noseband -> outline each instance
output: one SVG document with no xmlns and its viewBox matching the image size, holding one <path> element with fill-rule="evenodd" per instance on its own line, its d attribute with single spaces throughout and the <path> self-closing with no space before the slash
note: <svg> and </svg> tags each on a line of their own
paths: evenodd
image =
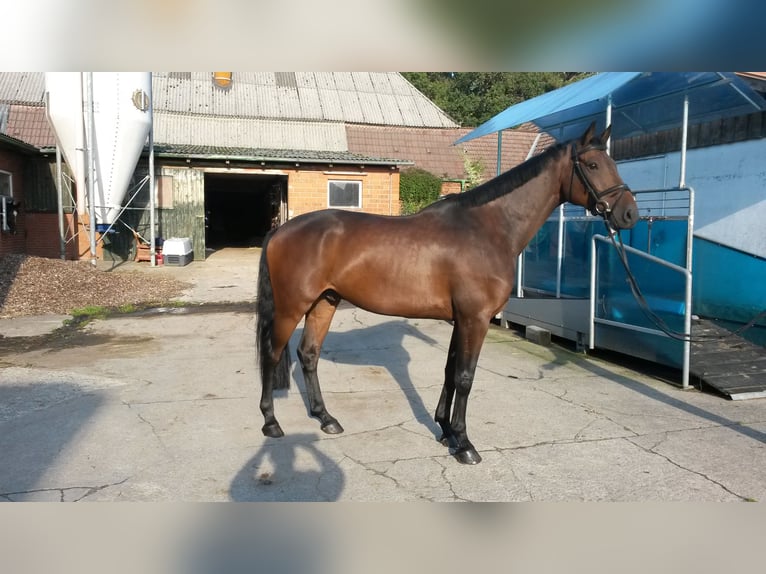
<svg viewBox="0 0 766 574">
<path fill-rule="evenodd" d="M 606 151 L 606 146 L 602 144 L 592 144 L 584 147 L 578 150 L 576 144 L 573 143 L 571 147 L 571 157 L 573 165 L 572 175 L 570 180 L 569 195 L 568 200 L 571 204 L 572 188 L 575 172 L 586 189 L 589 195 L 589 202 L 588 209 L 594 215 L 600 215 L 606 218 L 617 204 L 625 191 L 629 191 L 629 187 L 624 183 L 618 184 L 602 191 L 596 191 L 583 169 L 580 160 L 580 155 L 590 150 Z M 604 198 L 611 195 L 616 192 L 618 193 L 612 205 Z"/>
</svg>

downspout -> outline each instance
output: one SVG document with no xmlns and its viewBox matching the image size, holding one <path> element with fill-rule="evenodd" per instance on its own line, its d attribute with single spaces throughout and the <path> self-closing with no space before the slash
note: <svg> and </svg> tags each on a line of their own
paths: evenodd
<svg viewBox="0 0 766 574">
<path fill-rule="evenodd" d="M 57 184 L 58 218 L 60 249 L 60 258 L 65 261 L 66 257 L 66 245 L 64 219 L 63 200 L 63 187 L 62 164 L 62 158 L 61 149 L 57 143 L 56 148 Z"/>
<path fill-rule="evenodd" d="M 95 196 L 94 141 L 93 76 L 93 72 L 86 72 L 86 109 L 87 121 L 86 125 L 87 135 L 86 139 L 87 157 L 87 181 L 89 208 L 89 228 L 91 259 L 91 263 L 95 268 L 97 259 L 96 254 L 96 241 Z"/>
<path fill-rule="evenodd" d="M 155 175 L 153 137 L 153 108 L 150 102 L 150 110 L 152 110 L 152 118 L 149 133 L 149 178 L 150 200 L 150 266 L 154 268 L 157 264 L 156 259 L 155 214 Z M 149 97 L 151 103 L 152 94 L 150 92 Z"/>
</svg>

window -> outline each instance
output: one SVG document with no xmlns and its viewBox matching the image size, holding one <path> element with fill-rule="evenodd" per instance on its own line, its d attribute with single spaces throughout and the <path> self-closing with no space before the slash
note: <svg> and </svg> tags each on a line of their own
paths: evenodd
<svg viewBox="0 0 766 574">
<path fill-rule="evenodd" d="M 12 195 L 12 183 L 11 174 L 4 171 L 0 171 L 0 231 L 5 232 L 15 232 L 15 208 L 17 207 L 14 203 Z"/>
<path fill-rule="evenodd" d="M 361 202 L 362 186 L 361 181 L 352 181 L 332 180 L 328 182 L 328 207 L 355 208 L 361 208 L 362 204 Z"/>
<path fill-rule="evenodd" d="M 157 192 L 157 206 L 160 208 L 169 209 L 173 208 L 173 185 L 174 183 L 172 175 L 161 175 L 156 178 Z"/>
<path fill-rule="evenodd" d="M 0 171 L 0 196 L 13 197 L 12 189 L 12 185 L 11 174 L 4 171 Z"/>
</svg>

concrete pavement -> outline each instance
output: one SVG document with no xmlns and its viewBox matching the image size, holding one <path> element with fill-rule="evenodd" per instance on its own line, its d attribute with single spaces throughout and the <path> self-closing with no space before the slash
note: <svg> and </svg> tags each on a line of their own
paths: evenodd
<svg viewBox="0 0 766 574">
<path fill-rule="evenodd" d="M 335 436 L 322 434 L 317 421 L 308 417 L 302 376 L 294 363 L 293 388 L 276 400 L 276 413 L 287 436 L 280 439 L 263 438 L 258 403 L 260 391 L 254 356 L 254 317 L 251 304 L 254 298 L 259 249 L 228 249 L 187 266 L 150 268 L 145 264 L 125 264 L 113 272 L 140 268 L 143 272 L 171 274 L 192 284 L 182 299 L 207 305 L 96 320 L 62 341 L 45 337 L 63 317 L 2 320 L 0 330 L 5 338 L 0 357 L 0 497 L 9 501 L 456 501 L 737 501 L 766 499 L 766 400 L 732 401 L 693 390 L 687 391 L 622 364 L 578 354 L 560 346 L 543 347 L 522 339 L 516 332 L 492 326 L 485 342 L 468 408 L 468 433 L 484 460 L 479 466 L 461 466 L 436 439 L 440 432 L 432 417 L 439 396 L 451 327 L 445 322 L 376 316 L 343 303 L 323 349 L 319 372 L 327 407 L 347 431 Z M 301 330 L 300 325 L 292 341 L 293 354 Z"/>
</svg>

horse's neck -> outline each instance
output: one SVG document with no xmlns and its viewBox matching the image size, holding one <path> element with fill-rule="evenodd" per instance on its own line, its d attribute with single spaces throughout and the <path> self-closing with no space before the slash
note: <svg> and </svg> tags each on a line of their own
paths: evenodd
<svg viewBox="0 0 766 574">
<path fill-rule="evenodd" d="M 560 189 L 561 185 L 558 170 L 547 170 L 535 178 L 521 185 L 512 191 L 487 204 L 483 208 L 491 211 L 493 217 L 504 230 L 511 249 L 515 256 L 523 249 L 542 226 L 546 220 L 560 203 Z"/>
</svg>

